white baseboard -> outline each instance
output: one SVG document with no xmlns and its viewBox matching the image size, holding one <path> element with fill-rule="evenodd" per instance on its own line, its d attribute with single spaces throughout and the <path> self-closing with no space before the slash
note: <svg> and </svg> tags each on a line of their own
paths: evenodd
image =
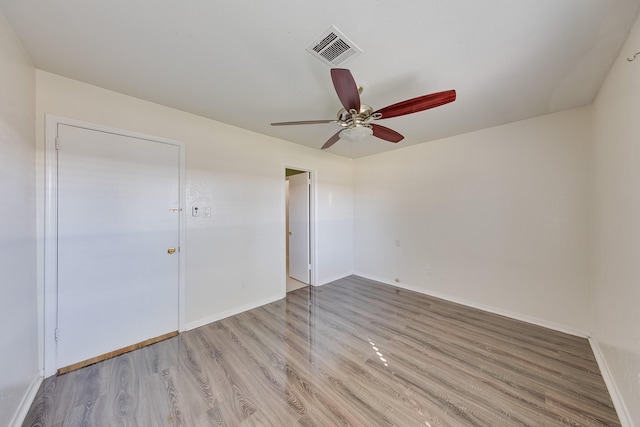
<svg viewBox="0 0 640 427">
<path fill-rule="evenodd" d="M 617 387 L 610 370 L 607 364 L 601 349 L 597 341 L 593 337 L 589 337 L 589 342 L 596 359 L 599 368 L 608 390 L 621 423 L 622 427 L 634 427 L 635 425 L 622 398 L 619 390 Z"/>
<path fill-rule="evenodd" d="M 533 317 L 486 305 L 477 303 L 477 302 L 456 297 L 443 293 L 431 291 L 430 290 L 388 280 L 356 272 L 355 275 L 371 280 L 377 281 L 386 284 L 434 297 L 491 313 L 522 321 L 571 335 L 583 338 L 588 338 L 590 334 L 586 331 L 560 324 Z"/>
<path fill-rule="evenodd" d="M 186 330 L 194 329 L 199 327 L 249 310 L 277 301 L 285 297 L 285 293 L 281 295 L 270 297 L 265 299 L 252 302 L 251 303 L 218 313 L 206 317 L 186 324 Z"/>
<path fill-rule="evenodd" d="M 12 419 L 9 423 L 8 427 L 21 427 L 30 408 L 33 403 L 37 393 L 43 381 L 43 377 L 38 373 L 31 382 L 24 395 L 21 401 L 16 410 Z"/>
</svg>

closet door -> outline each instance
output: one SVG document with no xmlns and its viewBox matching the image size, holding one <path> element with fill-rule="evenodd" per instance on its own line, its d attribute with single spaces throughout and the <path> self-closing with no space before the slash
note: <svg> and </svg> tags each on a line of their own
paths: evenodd
<svg viewBox="0 0 640 427">
<path fill-rule="evenodd" d="M 58 124 L 57 176 L 58 231 L 58 277 L 57 368 L 65 367 L 152 339 L 178 330 L 179 296 L 179 223 L 180 147 L 171 144 L 67 125 Z"/>
</svg>

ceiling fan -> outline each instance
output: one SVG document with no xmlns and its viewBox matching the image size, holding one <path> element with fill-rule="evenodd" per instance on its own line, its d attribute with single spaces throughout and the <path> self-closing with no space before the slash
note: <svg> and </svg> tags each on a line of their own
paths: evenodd
<svg viewBox="0 0 640 427">
<path fill-rule="evenodd" d="M 452 102 L 457 98 L 455 90 L 444 91 L 414 98 L 397 103 L 375 111 L 369 105 L 361 104 L 360 95 L 362 88 L 358 88 L 352 75 L 348 69 L 331 69 L 331 77 L 338 97 L 344 108 L 340 109 L 335 120 L 316 120 L 281 122 L 271 123 L 272 126 L 300 125 L 311 124 L 337 123 L 343 128 L 331 137 L 320 149 L 326 149 L 332 146 L 341 138 L 350 141 L 357 141 L 371 135 L 392 143 L 396 143 L 404 139 L 403 135 L 389 128 L 372 123 L 373 121 L 395 117 L 413 113 L 437 107 Z"/>
</svg>

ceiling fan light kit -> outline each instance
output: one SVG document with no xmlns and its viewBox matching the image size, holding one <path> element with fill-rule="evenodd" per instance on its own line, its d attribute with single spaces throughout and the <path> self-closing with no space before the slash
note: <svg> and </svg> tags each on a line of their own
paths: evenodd
<svg viewBox="0 0 640 427">
<path fill-rule="evenodd" d="M 333 135 L 320 149 L 326 149 L 335 144 L 338 140 L 342 139 L 352 142 L 363 140 L 371 135 L 389 142 L 396 143 L 405 138 L 401 134 L 389 128 L 372 123 L 373 121 L 406 115 L 440 106 L 455 101 L 456 97 L 456 90 L 449 90 L 406 100 L 374 111 L 372 107 L 361 103 L 360 98 L 361 89 L 356 84 L 351 72 L 347 69 L 333 68 L 331 72 L 332 81 L 338 97 L 344 108 L 339 111 L 336 120 L 313 120 L 289 122 L 282 122 L 270 123 L 274 126 L 331 123 L 336 123 L 345 128 Z"/>
<path fill-rule="evenodd" d="M 339 133 L 340 139 L 342 139 L 351 142 L 355 142 L 360 141 L 373 134 L 373 129 L 367 126 L 360 125 L 356 127 L 351 128 L 347 128 L 343 130 Z"/>
</svg>

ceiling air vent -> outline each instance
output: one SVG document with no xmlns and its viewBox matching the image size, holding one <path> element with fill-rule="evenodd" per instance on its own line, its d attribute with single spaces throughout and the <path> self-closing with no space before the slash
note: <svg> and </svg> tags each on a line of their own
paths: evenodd
<svg viewBox="0 0 640 427">
<path fill-rule="evenodd" d="M 362 53 L 362 50 L 358 47 L 334 26 L 332 26 L 310 46 L 306 50 L 321 61 L 330 66 L 336 66 L 343 63 L 348 59 L 353 58 Z"/>
</svg>

